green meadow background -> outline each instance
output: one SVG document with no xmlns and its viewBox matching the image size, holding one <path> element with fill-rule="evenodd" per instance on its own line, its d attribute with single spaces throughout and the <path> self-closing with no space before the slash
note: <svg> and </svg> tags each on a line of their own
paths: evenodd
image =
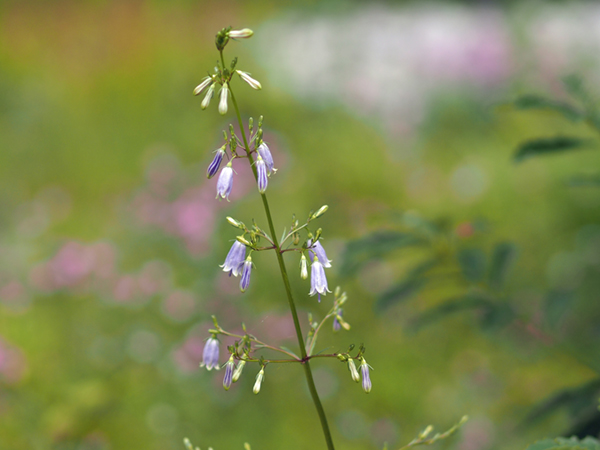
<svg viewBox="0 0 600 450">
<path fill-rule="evenodd" d="M 216 179 L 206 180 L 205 169 L 235 115 L 219 116 L 215 100 L 205 112 L 191 92 L 218 59 L 213 35 L 224 26 L 253 28 L 256 37 L 227 45 L 226 56 L 263 83 L 258 93 L 237 79 L 231 84 L 245 117 L 263 115 L 265 131 L 279 169 L 267 191 L 278 230 L 326 203 L 330 210 L 318 221 L 333 267 L 327 271 L 330 287 L 341 285 L 350 297 L 343 313 L 352 330 L 322 334 L 319 346 L 332 352 L 364 343 L 374 388 L 368 396 L 351 379 L 345 366 L 334 360 L 316 360 L 312 366 L 338 449 L 400 448 L 430 423 L 442 431 L 468 413 L 470 420 L 458 434 L 437 446 L 463 450 L 523 448 L 537 439 L 562 435 L 597 435 L 600 430 L 599 392 L 600 189 L 569 184 L 572 175 L 593 173 L 600 163 L 597 146 L 514 163 L 515 148 L 530 138 L 570 134 L 594 141 L 596 134 L 586 121 L 570 122 L 554 111 L 521 111 L 509 105 L 518 95 L 532 93 L 568 100 L 561 77 L 579 74 L 593 96 L 597 74 L 594 57 L 566 60 L 555 55 L 573 54 L 572 45 L 595 43 L 589 27 L 597 13 L 592 4 L 586 25 L 571 27 L 575 44 L 556 38 L 540 57 L 527 39 L 542 32 L 530 26 L 588 6 L 574 2 L 537 2 L 528 9 L 511 2 L 431 3 L 424 7 L 413 3 L 123 1 L 9 1 L 0 3 L 0 450 L 58 450 L 181 449 L 185 435 L 202 448 L 233 449 L 249 441 L 254 449 L 322 448 L 324 443 L 301 369 L 293 365 L 268 365 L 260 395 L 251 394 L 257 367 L 248 365 L 240 381 L 228 392 L 221 389 L 222 373 L 197 368 L 213 313 L 226 329 L 240 330 L 242 321 L 258 338 L 295 349 L 295 338 L 275 260 L 269 253 L 255 254 L 251 286 L 245 294 L 219 268 L 236 234 L 224 217 L 267 225 L 248 168 L 238 164 L 231 202 L 214 200 Z M 510 318 L 497 320 L 495 308 L 444 311 L 427 326 L 416 326 L 424 313 L 452 298 L 491 292 L 485 282 L 498 243 L 509 243 L 515 261 L 506 267 L 506 280 L 489 298 L 494 305 L 509 305 Z M 487 43 L 456 66 L 441 57 L 453 51 L 463 54 L 460 38 L 448 49 L 444 23 L 481 13 L 505 27 L 503 33 L 463 34 L 464 44 Z M 285 254 L 305 330 L 308 312 L 319 318 L 330 308 L 331 295 L 318 304 L 299 274 L 296 255 Z M 393 40 L 387 30 L 405 29 L 377 18 L 406 14 L 416 37 L 422 20 L 426 37 L 441 29 L 441 38 L 425 48 L 417 41 Z M 439 270 L 382 303 L 390 287 L 419 276 L 412 269 L 430 257 L 440 261 Z M 427 244 L 410 246 L 378 241 L 380 233 L 423 234 Z M 313 36 L 308 47 L 293 43 L 302 35 Z M 392 67 L 385 64 L 404 53 L 411 55 Z M 226 339 L 221 346 L 221 363 L 226 360 Z M 345 55 L 344 65 L 328 63 Z"/>
</svg>

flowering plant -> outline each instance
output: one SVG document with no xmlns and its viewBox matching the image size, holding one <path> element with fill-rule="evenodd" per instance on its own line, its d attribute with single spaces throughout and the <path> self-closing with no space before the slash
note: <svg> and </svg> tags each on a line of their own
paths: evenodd
<svg viewBox="0 0 600 450">
<path fill-rule="evenodd" d="M 330 353 L 316 352 L 317 339 L 325 323 L 331 319 L 333 331 L 349 330 L 350 326 L 343 317 L 343 308 L 349 297 L 339 286 L 334 289 L 331 308 L 319 322 L 309 314 L 309 329 L 305 337 L 302 331 L 283 254 L 293 253 L 299 256 L 299 277 L 305 281 L 309 275 L 308 265 L 310 260 L 310 283 L 309 296 L 317 296 L 318 302 L 330 292 L 326 272 L 332 265 L 321 242 L 323 233 L 321 228 L 314 228 L 314 222 L 328 210 L 327 204 L 309 213 L 303 223 L 294 216 L 290 228 L 285 228 L 278 240 L 266 193 L 270 179 L 277 171 L 271 151 L 263 136 L 263 116 L 259 118 L 256 129 L 251 117 L 245 126 L 231 85 L 236 75 L 253 89 L 262 90 L 261 84 L 248 73 L 237 69 L 237 57 L 227 66 L 223 52 L 230 40 L 250 38 L 254 33 L 249 29 L 235 30 L 226 27 L 217 33 L 215 42 L 221 58 L 213 74 L 206 76 L 194 90 L 195 95 L 205 94 L 200 107 L 206 110 L 218 88 L 218 112 L 224 116 L 229 110 L 229 100 L 235 111 L 241 137 L 236 134 L 233 125 L 223 132 L 225 144 L 217 150 L 207 170 L 207 177 L 211 178 L 219 173 L 216 185 L 216 198 L 229 200 L 234 184 L 234 163 L 245 159 L 251 167 L 262 202 L 267 223 L 266 231 L 253 221 L 252 227 L 232 217 L 227 217 L 227 222 L 239 232 L 221 266 L 224 272 L 240 278 L 239 288 L 243 293 L 249 288 L 253 266 L 252 252 L 272 251 L 276 256 L 294 325 L 299 350 L 296 352 L 264 342 L 248 332 L 243 325 L 243 334 L 234 334 L 220 326 L 216 317 L 212 315 L 214 327 L 208 330 L 210 337 L 206 340 L 201 367 L 219 370 L 219 336 L 227 336 L 236 340 L 228 349 L 229 357 L 224 366 L 223 386 L 227 391 L 242 375 L 246 365 L 254 363 L 259 366 L 252 392 L 259 394 L 269 364 L 297 363 L 302 366 L 309 391 L 317 412 L 328 450 L 333 450 L 334 446 L 327 418 L 314 382 L 310 361 L 315 358 L 333 358 L 347 365 L 352 381 L 362 382 L 362 389 L 368 394 L 372 388 L 370 367 L 365 358 L 365 347 L 361 344 L 357 350 L 352 344 L 347 350 Z M 422 444 L 430 444 L 450 435 L 463 424 L 466 418 L 444 433 L 428 437 L 432 430 L 431 425 L 404 448 Z M 281 359 L 267 359 L 258 353 L 262 349 L 268 349 L 281 354 Z M 189 450 L 194 448 L 187 438 L 184 442 Z M 221 168 L 226 158 L 228 162 Z"/>
</svg>

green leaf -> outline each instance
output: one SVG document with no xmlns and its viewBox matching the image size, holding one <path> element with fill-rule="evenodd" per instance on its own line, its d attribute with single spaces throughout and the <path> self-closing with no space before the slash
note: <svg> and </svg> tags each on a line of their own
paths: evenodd
<svg viewBox="0 0 600 450">
<path fill-rule="evenodd" d="M 572 292 L 566 291 L 550 291 L 547 296 L 544 305 L 544 314 L 546 321 L 550 327 L 555 328 L 559 326 L 568 312 L 572 303 L 574 296 Z"/>
<path fill-rule="evenodd" d="M 471 282 L 477 282 L 481 281 L 485 273 L 486 263 L 486 255 L 481 249 L 475 248 L 471 248 L 467 249 L 463 249 L 457 253 L 457 258 L 463 274 L 466 279 Z"/>
<path fill-rule="evenodd" d="M 480 320 L 480 325 L 484 331 L 496 331 L 503 328 L 513 321 L 516 315 L 510 304 L 498 301 L 497 302 L 491 303 L 486 307 L 483 308 L 483 313 Z"/>
<path fill-rule="evenodd" d="M 563 152 L 580 149 L 590 145 L 591 140 L 574 137 L 560 136 L 559 137 L 534 139 L 521 144 L 513 157 L 514 162 L 518 163 L 530 157 Z"/>
<path fill-rule="evenodd" d="M 488 280 L 491 288 L 497 290 L 501 290 L 505 283 L 509 271 L 516 260 L 518 252 L 516 245 L 510 242 L 501 242 L 496 245 L 493 251 Z"/>
<path fill-rule="evenodd" d="M 431 269 L 437 265 L 439 261 L 436 259 L 432 259 L 423 262 L 412 269 L 403 280 L 396 284 L 379 296 L 375 304 L 375 309 L 379 311 L 385 310 L 393 304 L 402 301 L 408 300 L 419 292 L 425 285 L 428 280 L 424 275 Z"/>
<path fill-rule="evenodd" d="M 470 296 L 461 297 L 454 299 L 450 299 L 439 305 L 430 309 L 416 318 L 410 327 L 415 331 L 417 331 L 438 321 L 443 319 L 449 315 L 464 311 L 481 309 L 484 308 L 488 309 L 494 306 L 491 301 L 485 298 L 479 296 L 469 295 Z"/>
<path fill-rule="evenodd" d="M 529 445 L 526 450 L 600 450 L 600 443 L 597 439 L 590 437 L 580 440 L 575 437 L 568 438 L 560 437 L 558 438 L 541 440 Z"/>
<path fill-rule="evenodd" d="M 340 271 L 343 276 L 353 275 L 362 265 L 371 260 L 382 256 L 397 249 L 425 244 L 424 240 L 412 234 L 408 233 L 392 231 L 379 231 L 365 237 L 349 242 L 346 247 L 344 252 L 343 261 Z"/>
<path fill-rule="evenodd" d="M 517 109 L 523 110 L 538 109 L 544 109 L 556 111 L 572 122 L 577 122 L 582 120 L 585 116 L 584 112 L 573 106 L 565 102 L 556 101 L 535 95 L 525 95 L 515 100 L 514 105 Z"/>
</svg>

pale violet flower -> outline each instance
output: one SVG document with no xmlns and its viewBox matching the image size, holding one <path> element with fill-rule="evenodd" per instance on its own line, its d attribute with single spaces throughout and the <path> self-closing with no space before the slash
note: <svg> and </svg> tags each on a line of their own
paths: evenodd
<svg viewBox="0 0 600 450">
<path fill-rule="evenodd" d="M 228 91 L 229 93 L 228 84 L 224 83 L 222 88 L 220 92 L 220 99 L 218 107 L 218 110 L 221 115 L 225 115 L 227 113 L 228 107 L 227 101 L 228 97 Z"/>
<path fill-rule="evenodd" d="M 231 386 L 232 382 L 234 363 L 234 358 L 233 354 L 232 354 L 229 359 L 225 366 L 225 372 L 223 382 L 223 386 L 225 390 L 229 390 L 230 386 Z"/>
<path fill-rule="evenodd" d="M 262 383 L 264 379 L 264 367 L 261 367 L 261 369 L 256 378 L 256 380 L 253 389 L 254 394 L 258 394 L 260 391 Z"/>
<path fill-rule="evenodd" d="M 229 196 L 231 192 L 233 183 L 233 171 L 231 162 L 229 162 L 226 167 L 222 169 L 217 182 L 217 194 L 216 198 L 220 198 L 219 197 L 227 199 L 229 202 Z"/>
<path fill-rule="evenodd" d="M 219 364 L 218 366 L 219 356 L 219 343 L 217 339 L 213 336 L 207 340 L 203 350 L 203 360 L 199 367 L 206 367 L 210 371 L 213 367 L 219 371 Z"/>
<path fill-rule="evenodd" d="M 250 254 L 246 259 L 241 270 L 242 274 L 240 282 L 240 288 L 241 292 L 245 292 L 245 291 L 249 286 L 250 282 L 250 278 L 252 266 L 252 260 Z"/>
<path fill-rule="evenodd" d="M 222 147 L 221 148 L 217 150 L 214 157 L 207 170 L 207 178 L 212 178 L 217 172 L 220 167 L 222 161 L 225 154 L 225 149 L 226 148 Z"/>
<path fill-rule="evenodd" d="M 237 74 L 239 75 L 241 79 L 247 83 L 254 89 L 258 90 L 262 89 L 260 82 L 259 82 L 253 78 L 247 73 L 239 70 L 236 70 Z"/>
<path fill-rule="evenodd" d="M 246 251 L 246 246 L 238 241 L 236 240 L 233 244 L 231 248 L 226 257 L 224 264 L 219 267 L 222 267 L 224 272 L 229 272 L 230 275 L 238 276 L 240 273 L 244 262 Z"/>
<path fill-rule="evenodd" d="M 202 82 L 195 88 L 193 92 L 196 96 L 200 94 L 213 82 L 212 77 L 208 76 L 204 78 Z"/>
<path fill-rule="evenodd" d="M 266 143 L 262 142 L 259 146 L 257 150 L 258 153 L 262 158 L 265 162 L 269 174 L 271 174 L 272 172 L 276 172 L 277 169 L 274 168 L 274 161 L 271 153 Z"/>
<path fill-rule="evenodd" d="M 331 268 L 331 260 L 328 259 L 325 251 L 319 240 L 313 244 L 310 238 L 307 243 L 309 250 L 309 255 L 312 261 L 315 255 L 321 262 L 325 268 Z"/>
<path fill-rule="evenodd" d="M 268 185 L 268 181 L 267 170 L 265 162 L 259 154 L 256 162 L 257 178 L 258 189 L 261 194 L 265 193 Z"/>
<path fill-rule="evenodd" d="M 245 28 L 244 29 L 238 30 L 232 30 L 228 32 L 228 36 L 233 39 L 244 39 L 252 37 L 254 33 L 251 29 Z"/>
<path fill-rule="evenodd" d="M 206 109 L 210 103 L 211 100 L 213 96 L 216 84 L 215 86 L 214 82 L 209 88 L 201 104 L 201 109 Z"/>
<path fill-rule="evenodd" d="M 319 295 L 318 297 L 320 302 L 320 295 L 326 295 L 327 292 L 332 292 L 328 290 L 327 280 L 323 266 L 319 261 L 318 257 L 315 257 L 311 267 L 311 289 L 308 295 L 312 296 L 318 293 Z"/>
<path fill-rule="evenodd" d="M 362 380 L 362 384 L 363 390 L 367 393 L 371 392 L 372 384 L 370 378 L 369 370 L 369 366 L 364 358 L 361 358 L 361 366 Z"/>
</svg>

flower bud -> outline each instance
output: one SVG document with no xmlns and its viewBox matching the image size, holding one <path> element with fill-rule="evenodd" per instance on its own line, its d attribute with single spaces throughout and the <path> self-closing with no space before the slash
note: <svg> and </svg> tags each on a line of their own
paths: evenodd
<svg viewBox="0 0 600 450">
<path fill-rule="evenodd" d="M 256 162 L 257 178 L 258 189 L 261 194 L 265 194 L 268 184 L 267 168 L 265 162 L 259 154 Z"/>
<path fill-rule="evenodd" d="M 251 77 L 248 73 L 238 70 L 236 70 L 236 71 L 242 80 L 249 84 L 253 89 L 258 90 L 262 89 L 261 83 Z"/>
<path fill-rule="evenodd" d="M 264 378 L 264 367 L 261 367 L 261 369 L 257 376 L 256 375 L 256 380 L 253 389 L 254 394 L 258 394 L 260 391 L 262 382 Z"/>
<path fill-rule="evenodd" d="M 227 199 L 229 202 L 229 196 L 231 192 L 233 183 L 233 171 L 231 162 L 229 162 L 226 167 L 222 169 L 219 177 L 217 183 L 217 194 L 216 198 L 220 198 L 219 197 Z"/>
<path fill-rule="evenodd" d="M 207 169 L 207 178 L 212 178 L 217 172 L 220 166 L 222 161 L 225 154 L 225 146 L 224 146 L 217 150 L 212 162 L 210 164 Z"/>
<path fill-rule="evenodd" d="M 354 360 L 350 357 L 348 360 L 348 369 L 350 370 L 352 379 L 353 381 L 358 382 L 360 381 L 360 376 L 356 368 Z"/>
<path fill-rule="evenodd" d="M 221 115 L 225 115 L 227 112 L 228 108 L 227 99 L 229 90 L 228 85 L 227 83 L 224 83 L 220 93 L 220 99 L 219 103 L 218 110 Z"/>
<path fill-rule="evenodd" d="M 257 149 L 258 154 L 260 155 L 265 162 L 269 175 L 273 172 L 278 171 L 274 167 L 274 161 L 271 153 L 269 148 L 266 143 L 262 142 Z"/>
<path fill-rule="evenodd" d="M 246 363 L 246 361 L 245 360 L 241 360 L 238 364 L 238 365 L 233 374 L 232 378 L 232 382 L 237 382 L 241 375 L 243 370 Z"/>
<path fill-rule="evenodd" d="M 196 96 L 200 94 L 213 82 L 212 77 L 208 76 L 204 78 L 202 82 L 195 88 L 193 92 Z"/>
<path fill-rule="evenodd" d="M 226 364 L 226 368 L 224 377 L 223 382 L 223 386 L 225 390 L 229 390 L 230 387 L 232 383 L 232 378 L 234 366 L 234 355 L 232 354 Z"/>
<path fill-rule="evenodd" d="M 252 37 L 254 33 L 253 32 L 252 30 L 248 28 L 243 28 L 245 29 L 237 30 L 232 30 L 228 32 L 228 34 L 229 38 L 236 39 L 246 39 Z"/>
<path fill-rule="evenodd" d="M 230 224 L 235 227 L 241 229 L 245 229 L 245 225 L 243 223 L 236 220 L 231 217 L 227 216 L 226 219 L 229 223 Z"/>
<path fill-rule="evenodd" d="M 249 255 L 243 265 L 242 272 L 242 274 L 240 282 L 240 288 L 241 292 L 245 292 L 248 287 L 249 287 L 251 271 L 252 267 L 252 260 L 250 255 Z"/>
<path fill-rule="evenodd" d="M 303 254 L 302 253 L 300 263 L 301 273 L 300 275 L 302 279 L 306 280 L 308 276 L 307 261 L 306 256 Z"/>
<path fill-rule="evenodd" d="M 236 239 L 237 241 L 246 246 L 250 246 L 251 248 L 251 243 L 242 236 L 237 236 Z"/>
<path fill-rule="evenodd" d="M 315 219 L 323 215 L 328 209 L 328 205 L 323 205 L 320 209 L 311 216 L 311 219 Z"/>
<path fill-rule="evenodd" d="M 211 100 L 213 96 L 216 84 L 214 82 L 209 88 L 201 104 L 201 109 L 206 109 L 210 103 Z"/>
<path fill-rule="evenodd" d="M 362 384 L 363 390 L 367 393 L 371 392 L 372 384 L 370 379 L 369 370 L 369 366 L 364 358 L 361 358 L 361 370 L 363 381 L 362 379 Z"/>
</svg>

